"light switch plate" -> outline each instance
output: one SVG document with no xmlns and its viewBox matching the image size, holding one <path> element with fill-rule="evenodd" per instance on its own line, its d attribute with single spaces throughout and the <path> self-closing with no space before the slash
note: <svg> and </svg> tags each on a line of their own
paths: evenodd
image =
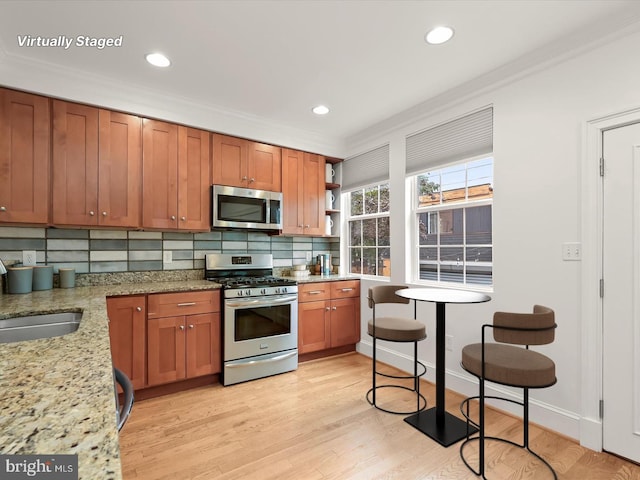
<svg viewBox="0 0 640 480">
<path fill-rule="evenodd" d="M 562 259 L 565 261 L 577 261 L 581 260 L 581 243 L 577 242 L 566 242 L 562 244 Z"/>
</svg>

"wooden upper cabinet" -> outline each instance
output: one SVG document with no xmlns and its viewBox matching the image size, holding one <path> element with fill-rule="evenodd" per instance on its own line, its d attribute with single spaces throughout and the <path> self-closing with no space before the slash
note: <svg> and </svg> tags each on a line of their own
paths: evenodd
<svg viewBox="0 0 640 480">
<path fill-rule="evenodd" d="M 53 100 L 53 223 L 57 225 L 73 225 L 139 227 L 141 164 L 140 137 L 140 119 L 134 116 L 118 113 L 78 104 Z"/>
<path fill-rule="evenodd" d="M 242 139 L 218 134 L 213 134 L 214 151 L 213 156 L 213 184 L 235 186 L 239 187 L 280 192 L 282 188 L 281 177 L 281 148 L 270 145 L 263 144 Z"/>
<path fill-rule="evenodd" d="M 304 157 L 302 178 L 304 183 L 303 188 L 304 193 L 303 210 L 304 226 L 305 228 L 304 233 L 310 235 L 324 235 L 325 231 L 325 157 L 315 154 L 305 153 Z"/>
<path fill-rule="evenodd" d="M 282 160 L 283 221 L 283 234 L 323 235 L 325 227 L 325 161 L 323 156 L 289 149 L 283 149 Z"/>
<path fill-rule="evenodd" d="M 178 144 L 177 125 L 155 120 L 143 119 L 143 215 L 142 226 L 147 228 L 174 229 L 178 226 L 177 198 L 178 180 Z"/>
<path fill-rule="evenodd" d="M 302 175 L 303 169 L 303 152 L 295 150 L 282 149 L 282 182 L 283 204 L 282 210 L 283 214 L 283 234 L 304 234 L 303 204 L 304 200 Z"/>
<path fill-rule="evenodd" d="M 210 230 L 210 223 L 209 191 L 210 187 L 210 133 L 160 121 L 145 119 L 143 125 L 143 227 L 161 229 Z"/>
<path fill-rule="evenodd" d="M 280 192 L 282 188 L 281 183 L 281 151 L 280 147 L 253 142 L 249 142 L 248 178 L 248 187 L 254 189 Z"/>
<path fill-rule="evenodd" d="M 178 127 L 178 157 L 179 161 L 178 172 L 179 183 L 178 188 L 178 200 L 179 228 L 190 230 L 209 230 L 211 225 L 210 210 L 210 186 L 211 182 L 210 165 L 210 132 L 184 127 Z"/>
<path fill-rule="evenodd" d="M 49 100 L 44 97 L 0 88 L 0 223 L 47 224 L 49 211 L 50 157 L 50 115 Z"/>
<path fill-rule="evenodd" d="M 248 178 L 247 174 L 248 162 L 248 141 L 243 139 L 217 134 L 213 134 L 213 143 L 214 147 L 213 158 L 213 184 L 243 187 L 247 187 Z"/>
<path fill-rule="evenodd" d="M 135 227 L 140 226 L 142 180 L 142 162 L 141 119 L 137 116 L 101 109 L 99 113 L 98 209 L 99 213 L 99 225 L 106 226 Z"/>
</svg>

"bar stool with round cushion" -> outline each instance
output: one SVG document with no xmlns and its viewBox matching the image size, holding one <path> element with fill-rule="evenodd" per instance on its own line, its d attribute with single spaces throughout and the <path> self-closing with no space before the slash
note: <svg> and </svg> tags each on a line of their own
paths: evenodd
<svg viewBox="0 0 640 480">
<path fill-rule="evenodd" d="M 420 393 L 419 378 L 426 373 L 426 366 L 418 360 L 417 349 L 418 342 L 426 338 L 426 329 L 424 324 L 416 320 L 414 311 L 414 319 L 397 316 L 376 316 L 376 306 L 382 304 L 408 304 L 411 300 L 397 296 L 396 291 L 407 287 L 402 285 L 381 285 L 369 288 L 368 295 L 369 306 L 372 310 L 372 318 L 368 323 L 368 333 L 373 339 L 372 387 L 367 393 L 366 397 L 369 403 L 378 409 L 389 413 L 407 415 L 423 410 L 427 406 L 426 398 Z M 382 372 L 377 369 L 377 340 L 405 343 L 409 342 L 414 344 L 413 375 L 394 375 Z M 382 389 L 403 389 L 414 393 L 416 400 L 416 409 L 411 411 L 397 411 L 381 407 L 377 402 L 376 393 Z M 382 376 L 394 379 L 413 379 L 413 387 L 393 384 L 377 385 L 377 376 Z"/>
<path fill-rule="evenodd" d="M 553 478 L 557 480 L 557 476 L 551 465 L 529 447 L 529 389 L 550 387 L 556 383 L 555 364 L 551 359 L 540 353 L 529 349 L 529 345 L 544 345 L 554 342 L 556 325 L 554 311 L 547 307 L 535 305 L 531 314 L 496 312 L 493 318 L 493 324 L 482 325 L 482 342 L 463 347 L 461 365 L 467 371 L 479 379 L 479 396 L 467 398 L 462 402 L 461 411 L 466 418 L 468 425 L 472 425 L 478 429 L 477 435 L 468 435 L 460 448 L 460 455 L 466 466 L 476 474 L 485 478 L 485 440 L 497 440 L 525 449 L 541 461 L 549 470 Z M 523 407 L 523 440 L 522 444 L 505 439 L 486 435 L 484 410 L 486 398 L 514 403 Z M 507 398 L 485 395 L 485 381 L 523 389 L 523 398 L 522 402 Z M 464 454 L 465 447 L 475 441 L 479 442 L 479 469 L 475 470 L 468 462 Z M 470 419 L 469 406 L 470 400 L 479 400 L 479 422 Z M 492 329 L 494 342 L 487 341 L 487 329 Z"/>
</svg>

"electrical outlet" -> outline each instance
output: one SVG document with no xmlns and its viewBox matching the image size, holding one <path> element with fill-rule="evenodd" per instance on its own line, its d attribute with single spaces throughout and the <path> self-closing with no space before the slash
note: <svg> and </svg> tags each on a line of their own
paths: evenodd
<svg viewBox="0 0 640 480">
<path fill-rule="evenodd" d="M 312 252 L 308 251 L 306 253 L 306 261 L 309 262 L 312 260 Z"/>
<path fill-rule="evenodd" d="M 36 251 L 24 251 L 22 252 L 23 256 L 23 265 L 27 266 L 31 266 L 36 265 Z"/>
<path fill-rule="evenodd" d="M 168 264 L 172 263 L 172 251 L 170 250 L 166 250 L 168 251 L 163 251 L 163 263 Z"/>
<path fill-rule="evenodd" d="M 445 340 L 446 350 L 449 351 L 453 351 L 453 336 L 451 335 L 446 335 Z"/>
<path fill-rule="evenodd" d="M 577 261 L 581 260 L 581 243 L 577 242 L 566 242 L 562 244 L 562 259 L 565 261 Z"/>
</svg>

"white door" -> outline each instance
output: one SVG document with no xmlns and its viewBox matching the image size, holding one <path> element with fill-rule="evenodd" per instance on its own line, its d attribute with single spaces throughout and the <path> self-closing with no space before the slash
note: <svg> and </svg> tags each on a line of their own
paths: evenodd
<svg viewBox="0 0 640 480">
<path fill-rule="evenodd" d="M 604 285 L 603 308 L 603 446 L 605 450 L 640 463 L 640 123 L 605 131 L 603 135 L 603 156 L 605 164 L 603 191 L 603 271 Z"/>
</svg>

